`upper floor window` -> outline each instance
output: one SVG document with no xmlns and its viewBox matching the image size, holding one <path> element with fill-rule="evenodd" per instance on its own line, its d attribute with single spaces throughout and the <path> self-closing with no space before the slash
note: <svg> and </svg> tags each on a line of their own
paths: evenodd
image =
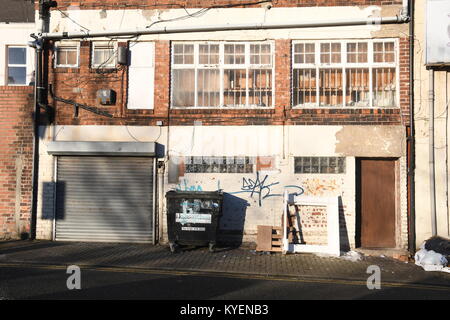
<svg viewBox="0 0 450 320">
<path fill-rule="evenodd" d="M 397 44 L 395 40 L 349 40 L 345 41 L 305 41 L 293 43 L 293 105 L 300 107 L 398 107 L 398 88 L 397 84 L 398 72 Z"/>
<path fill-rule="evenodd" d="M 206 43 L 174 43 L 172 49 L 172 107 L 235 107 L 242 108 L 273 107 L 273 82 L 274 78 L 273 57 L 273 43 L 269 42 L 208 42 Z"/>
<path fill-rule="evenodd" d="M 58 67 L 75 68 L 79 66 L 79 44 L 56 44 L 55 53 L 55 66 Z"/>
<path fill-rule="evenodd" d="M 116 68 L 116 48 L 114 44 L 110 43 L 101 43 L 92 42 L 92 68 Z"/>
<path fill-rule="evenodd" d="M 7 47 L 7 85 L 27 85 L 27 60 L 26 47 L 12 46 Z"/>
</svg>

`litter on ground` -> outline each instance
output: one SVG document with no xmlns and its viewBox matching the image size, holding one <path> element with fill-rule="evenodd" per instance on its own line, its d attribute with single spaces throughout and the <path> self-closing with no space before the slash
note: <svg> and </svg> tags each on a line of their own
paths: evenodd
<svg viewBox="0 0 450 320">
<path fill-rule="evenodd" d="M 354 251 L 350 251 L 341 256 L 342 259 L 354 262 L 360 261 L 362 259 L 362 255 L 359 253 Z"/>
<path fill-rule="evenodd" d="M 445 239 L 440 237 L 433 237 L 426 241 L 420 246 L 420 250 L 416 252 L 415 257 L 415 265 L 422 267 L 426 271 L 438 271 L 450 273 L 450 269 L 448 266 L 448 259 L 450 252 L 450 240 Z"/>
</svg>

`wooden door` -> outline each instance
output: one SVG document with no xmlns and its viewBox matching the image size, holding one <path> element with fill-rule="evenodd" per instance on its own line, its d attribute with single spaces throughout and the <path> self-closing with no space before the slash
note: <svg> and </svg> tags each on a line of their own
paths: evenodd
<svg viewBox="0 0 450 320">
<path fill-rule="evenodd" d="M 395 237 L 396 219 L 396 193 L 395 160 L 387 159 L 359 159 L 357 176 L 359 180 L 358 182 L 357 193 L 359 213 L 359 226 L 360 246 L 364 248 L 394 248 L 396 245 Z"/>
</svg>

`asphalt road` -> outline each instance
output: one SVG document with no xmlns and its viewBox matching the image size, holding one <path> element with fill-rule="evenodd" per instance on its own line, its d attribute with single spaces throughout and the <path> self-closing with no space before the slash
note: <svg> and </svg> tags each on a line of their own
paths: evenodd
<svg viewBox="0 0 450 320">
<path fill-rule="evenodd" d="M 387 283 L 381 282 L 381 290 L 369 290 L 364 281 L 338 280 L 311 278 L 283 278 L 240 275 L 228 275 L 208 274 L 196 272 L 185 272 L 111 268 L 91 268 L 81 269 L 80 285 L 81 289 L 68 290 L 67 281 L 70 276 L 65 266 L 43 266 L 11 265 L 2 264 L 0 268 L 0 300 L 43 299 L 133 299 L 196 300 L 279 300 L 330 299 L 441 299 L 450 300 L 450 286 L 439 286 L 411 284 Z"/>
</svg>

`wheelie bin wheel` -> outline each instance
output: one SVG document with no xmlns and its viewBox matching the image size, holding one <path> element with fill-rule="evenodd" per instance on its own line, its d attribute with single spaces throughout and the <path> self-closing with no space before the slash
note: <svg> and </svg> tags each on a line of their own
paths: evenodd
<svg viewBox="0 0 450 320">
<path fill-rule="evenodd" d="M 169 243 L 170 250 L 173 254 L 174 253 L 177 251 L 177 246 L 178 248 L 177 244 L 173 243 Z"/>
</svg>

